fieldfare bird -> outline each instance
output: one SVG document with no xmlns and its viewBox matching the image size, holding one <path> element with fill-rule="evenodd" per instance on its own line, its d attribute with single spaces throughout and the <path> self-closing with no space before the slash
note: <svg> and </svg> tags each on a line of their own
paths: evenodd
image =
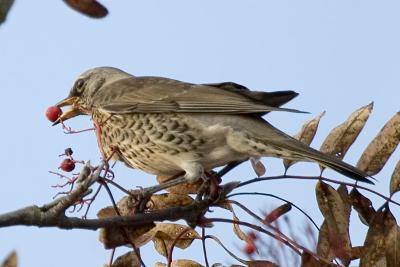
<svg viewBox="0 0 400 267">
<path fill-rule="evenodd" d="M 84 72 L 76 81 L 68 97 L 57 104 L 58 107 L 70 106 L 70 109 L 62 114 L 55 124 L 79 115 L 90 115 L 97 129 L 98 142 L 104 157 L 122 161 L 127 165 L 156 175 L 173 176 L 184 172 L 185 181 L 195 181 L 213 168 L 237 161 L 242 161 L 252 157 L 270 156 L 295 160 L 316 162 L 323 166 L 328 167 L 348 177 L 366 182 L 370 182 L 365 173 L 333 156 L 325 154 L 306 145 L 279 130 L 263 119 L 263 115 L 271 111 L 279 111 L 300 112 L 298 111 L 279 107 L 299 95 L 292 91 L 264 92 L 251 91 L 244 86 L 231 82 L 211 84 L 194 84 L 161 77 L 136 77 L 118 69 L 110 67 L 99 67 Z"/>
</svg>

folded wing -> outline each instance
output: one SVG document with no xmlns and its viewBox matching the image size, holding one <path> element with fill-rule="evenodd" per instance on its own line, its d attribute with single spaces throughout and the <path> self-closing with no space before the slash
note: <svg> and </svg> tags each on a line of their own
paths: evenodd
<svg viewBox="0 0 400 267">
<path fill-rule="evenodd" d="M 246 87 L 233 83 L 208 84 L 200 85 L 181 82 L 176 80 L 158 77 L 131 77 L 119 80 L 100 89 L 92 98 L 97 107 L 109 112 L 118 114 L 131 113 L 157 113 L 170 112 L 203 113 L 238 114 L 264 114 L 271 111 L 278 111 L 301 112 L 293 109 L 280 108 L 279 106 L 294 98 L 298 94 L 292 91 L 269 92 L 257 92 L 248 90 Z"/>
</svg>

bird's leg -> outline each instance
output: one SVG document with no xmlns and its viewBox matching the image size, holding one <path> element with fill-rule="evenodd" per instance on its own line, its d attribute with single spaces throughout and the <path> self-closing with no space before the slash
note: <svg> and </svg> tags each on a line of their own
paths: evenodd
<svg viewBox="0 0 400 267">
<path fill-rule="evenodd" d="M 142 211 L 144 209 L 148 199 L 155 193 L 159 191 L 164 190 L 173 186 L 180 185 L 180 184 L 189 182 L 192 183 L 196 181 L 203 176 L 204 172 L 202 165 L 195 162 L 190 162 L 182 165 L 182 169 L 184 169 L 185 173 L 180 173 L 172 177 L 167 181 L 158 185 L 146 188 L 141 190 L 138 202 L 139 202 L 139 211 Z"/>
<path fill-rule="evenodd" d="M 146 194 L 150 194 L 151 195 L 162 190 L 164 190 L 177 185 L 188 182 L 184 175 L 181 174 L 173 176 L 171 179 L 158 185 L 153 186 L 145 188 L 144 190 Z"/>
<path fill-rule="evenodd" d="M 204 183 L 200 188 L 196 199 L 200 200 L 205 195 L 211 198 L 218 198 L 219 190 L 219 185 L 221 182 L 221 177 L 243 162 L 245 161 L 236 161 L 230 163 L 227 165 L 217 173 L 213 172 L 204 172 L 203 167 L 199 164 L 192 164 L 185 168 L 185 173 L 183 172 L 177 174 L 168 179 L 167 181 L 157 185 L 145 188 L 140 190 L 139 199 L 139 210 L 143 210 L 148 200 L 153 194 L 171 187 L 185 183 L 191 182 L 192 183 L 196 181 L 200 178 L 204 178 Z"/>
<path fill-rule="evenodd" d="M 203 197 L 205 197 L 209 199 L 216 199 L 218 195 L 219 187 L 220 182 L 221 184 L 221 180 L 217 173 L 213 171 L 206 171 L 202 177 L 204 181 L 199 190 L 196 197 L 196 201 L 201 201 Z"/>
<path fill-rule="evenodd" d="M 152 195 L 158 192 L 169 188 L 173 186 L 181 184 L 187 182 L 183 172 L 182 172 L 173 176 L 165 182 L 158 185 L 153 186 L 145 188 L 142 188 L 138 190 L 137 199 L 137 207 L 138 212 L 142 212 L 145 208 L 148 201 Z"/>
<path fill-rule="evenodd" d="M 205 172 L 205 176 L 203 176 L 204 182 L 200 188 L 195 200 L 199 201 L 205 196 L 211 199 L 219 199 L 220 189 L 219 185 L 222 181 L 222 176 L 223 176 L 233 169 L 245 161 L 235 161 L 229 163 L 223 168 L 218 172 L 211 171 L 209 172 Z"/>
</svg>

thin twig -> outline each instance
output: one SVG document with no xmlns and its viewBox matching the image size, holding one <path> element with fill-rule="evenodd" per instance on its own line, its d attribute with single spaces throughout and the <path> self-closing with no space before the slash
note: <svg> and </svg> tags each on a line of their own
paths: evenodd
<svg viewBox="0 0 400 267">
<path fill-rule="evenodd" d="M 173 241 L 170 248 L 169 249 L 167 255 L 167 267 L 171 267 L 172 259 L 173 250 L 179 240 L 190 228 L 185 228 Z"/>
<path fill-rule="evenodd" d="M 288 179 L 307 180 L 319 180 L 334 183 L 336 184 L 349 186 L 364 190 L 374 194 L 382 198 L 388 202 L 390 202 L 400 207 L 400 203 L 395 201 L 388 197 L 376 191 L 363 186 L 361 186 L 357 183 L 355 184 L 342 181 L 338 181 L 336 180 L 318 176 L 306 176 L 284 175 L 279 175 L 281 176 L 261 177 L 252 179 L 241 183 L 236 187 L 243 187 L 243 186 L 257 182 L 263 181 L 278 180 Z"/>
<path fill-rule="evenodd" d="M 238 193 L 234 193 L 227 196 L 227 198 L 243 195 L 256 195 L 272 197 L 278 199 L 291 205 L 294 207 L 304 215 L 308 218 L 313 225 L 319 231 L 320 229 L 318 225 L 316 223 L 311 217 L 310 215 L 309 215 L 302 209 L 298 206 L 292 202 L 278 196 L 272 194 L 256 192 L 242 192 Z"/>
<path fill-rule="evenodd" d="M 323 261 L 323 259 L 319 257 L 319 256 L 308 249 L 302 246 L 281 232 L 278 227 L 275 227 L 271 224 L 266 223 L 263 219 L 246 207 L 240 203 L 236 201 L 231 200 L 227 200 L 231 203 L 234 204 L 239 207 L 251 216 L 256 219 L 263 224 L 269 227 L 274 230 L 277 234 L 277 240 L 281 242 L 285 244 L 285 242 L 282 242 L 284 240 L 288 242 L 299 250 L 305 251 L 311 255 Z"/>
<path fill-rule="evenodd" d="M 245 222 L 238 220 L 234 220 L 222 218 L 204 218 L 203 221 L 207 223 L 219 222 L 226 223 L 237 224 L 245 226 L 253 229 L 257 231 L 261 232 L 274 238 L 290 248 L 294 251 L 300 256 L 302 255 L 302 252 L 296 247 L 292 244 L 286 240 L 282 238 L 280 238 L 276 235 L 269 231 L 264 229 L 265 228 L 246 222 Z"/>
<path fill-rule="evenodd" d="M 142 266 L 146 266 L 141 257 L 139 249 L 136 246 L 133 241 L 129 238 L 128 231 L 123 226 L 122 230 L 125 241 L 131 245 L 136 255 Z M 113 205 L 115 211 L 120 218 L 122 216 L 120 212 L 115 200 L 109 187 L 106 182 L 103 185 L 107 192 Z"/>
<path fill-rule="evenodd" d="M 238 257 L 232 252 L 227 248 L 226 247 L 216 236 L 211 235 L 207 235 L 203 238 L 206 239 L 211 239 L 218 243 L 230 256 L 239 262 L 243 264 L 247 264 L 249 262 Z"/>
<path fill-rule="evenodd" d="M 205 241 L 206 243 L 205 235 L 206 237 L 205 227 L 202 227 L 202 246 L 204 258 L 206 267 L 209 267 L 208 257 L 207 255 L 206 245 Z"/>
</svg>

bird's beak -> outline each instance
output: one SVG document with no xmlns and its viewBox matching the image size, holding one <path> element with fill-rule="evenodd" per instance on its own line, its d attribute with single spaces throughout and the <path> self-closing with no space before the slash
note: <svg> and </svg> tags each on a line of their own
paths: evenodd
<svg viewBox="0 0 400 267">
<path fill-rule="evenodd" d="M 65 121 L 69 119 L 79 115 L 83 115 L 84 113 L 78 108 L 76 104 L 78 99 L 78 97 L 74 96 L 72 97 L 68 97 L 56 104 L 56 106 L 62 108 L 60 107 L 70 106 L 70 109 L 62 113 L 60 117 L 53 123 L 53 126 L 58 124 L 63 121 Z"/>
</svg>

